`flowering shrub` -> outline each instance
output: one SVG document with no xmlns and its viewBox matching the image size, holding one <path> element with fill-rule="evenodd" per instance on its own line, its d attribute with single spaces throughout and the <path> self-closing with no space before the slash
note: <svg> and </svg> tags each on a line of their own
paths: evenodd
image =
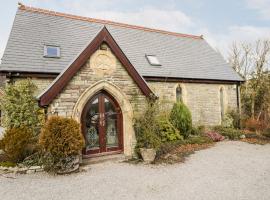
<svg viewBox="0 0 270 200">
<path fill-rule="evenodd" d="M 212 140 L 216 142 L 221 141 L 225 139 L 225 137 L 220 134 L 216 132 L 207 132 L 205 133 L 207 137 L 211 138 Z"/>
</svg>

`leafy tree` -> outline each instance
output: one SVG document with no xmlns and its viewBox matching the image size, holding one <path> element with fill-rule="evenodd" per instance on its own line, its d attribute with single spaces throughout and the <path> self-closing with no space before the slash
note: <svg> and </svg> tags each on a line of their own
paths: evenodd
<svg viewBox="0 0 270 200">
<path fill-rule="evenodd" d="M 3 123 L 6 128 L 11 128 L 26 127 L 32 130 L 36 134 L 38 134 L 42 125 L 44 121 L 44 113 L 42 109 L 38 105 L 38 103 L 34 95 L 35 91 L 37 90 L 37 86 L 29 79 L 19 80 L 12 84 L 9 84 L 5 87 L 4 94 L 1 100 L 1 107 L 4 114 L 3 118 Z"/>
</svg>

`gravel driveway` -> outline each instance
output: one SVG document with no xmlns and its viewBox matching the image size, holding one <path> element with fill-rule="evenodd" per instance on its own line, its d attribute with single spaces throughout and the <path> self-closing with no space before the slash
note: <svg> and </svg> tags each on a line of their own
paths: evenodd
<svg viewBox="0 0 270 200">
<path fill-rule="evenodd" d="M 125 199 L 132 200 L 132 199 L 149 200 L 155 199 L 162 200 L 183 200 L 187 199 L 194 200 L 200 199 L 207 200 L 270 200 L 270 145 L 261 146 L 238 142 L 222 142 L 209 149 L 203 150 L 191 155 L 185 163 L 163 166 L 156 166 L 134 165 L 125 163 L 109 162 L 91 165 L 87 171 L 67 176 L 59 176 L 55 177 L 42 173 L 27 175 L 19 175 L 14 179 L 0 178 L 0 200 L 13 200 L 17 199 L 22 200 L 70 200 L 68 199 L 85 200 L 92 199 L 98 200 L 102 199 L 119 200 Z"/>
</svg>

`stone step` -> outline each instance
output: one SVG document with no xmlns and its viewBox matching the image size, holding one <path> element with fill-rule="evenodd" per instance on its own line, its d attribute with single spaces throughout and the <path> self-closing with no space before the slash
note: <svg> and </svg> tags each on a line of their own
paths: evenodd
<svg viewBox="0 0 270 200">
<path fill-rule="evenodd" d="M 109 161 L 114 161 L 118 162 L 125 161 L 126 159 L 124 155 L 125 154 L 114 154 L 110 155 L 107 155 L 95 157 L 85 158 L 83 158 L 82 163 L 82 165 L 94 164 L 101 163 Z"/>
</svg>

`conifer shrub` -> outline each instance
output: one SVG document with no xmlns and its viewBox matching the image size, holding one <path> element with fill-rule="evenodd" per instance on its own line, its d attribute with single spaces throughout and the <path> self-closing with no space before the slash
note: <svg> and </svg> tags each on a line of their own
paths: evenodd
<svg viewBox="0 0 270 200">
<path fill-rule="evenodd" d="M 35 148 L 31 147 L 35 146 L 35 142 L 34 135 L 31 129 L 24 127 L 19 127 L 17 128 L 13 128 L 7 129 L 5 133 L 4 134 L 3 139 L 0 140 L 0 149 L 2 149 L 10 162 L 19 162 L 23 161 L 23 159 L 32 154 Z"/>
<path fill-rule="evenodd" d="M 182 101 L 175 103 L 171 111 L 170 116 L 170 121 L 173 125 L 173 126 L 177 128 L 184 137 L 185 138 L 187 138 L 191 132 L 192 128 L 192 118 L 191 113 L 187 107 Z"/>
<path fill-rule="evenodd" d="M 166 142 L 170 142 L 178 140 L 182 140 L 183 139 L 183 135 L 182 137 L 179 132 L 172 124 L 166 116 L 162 116 L 158 118 L 159 132 L 159 136 L 161 140 L 162 143 Z"/>
<path fill-rule="evenodd" d="M 58 157 L 67 157 L 73 155 L 77 155 L 79 151 L 83 148 L 84 144 L 84 140 L 82 134 L 81 135 L 80 125 L 78 122 L 73 119 L 56 116 L 52 116 L 54 117 L 50 117 L 42 129 L 41 132 L 39 139 L 39 143 L 41 147 L 44 152 L 49 153 L 53 156 Z"/>
</svg>

